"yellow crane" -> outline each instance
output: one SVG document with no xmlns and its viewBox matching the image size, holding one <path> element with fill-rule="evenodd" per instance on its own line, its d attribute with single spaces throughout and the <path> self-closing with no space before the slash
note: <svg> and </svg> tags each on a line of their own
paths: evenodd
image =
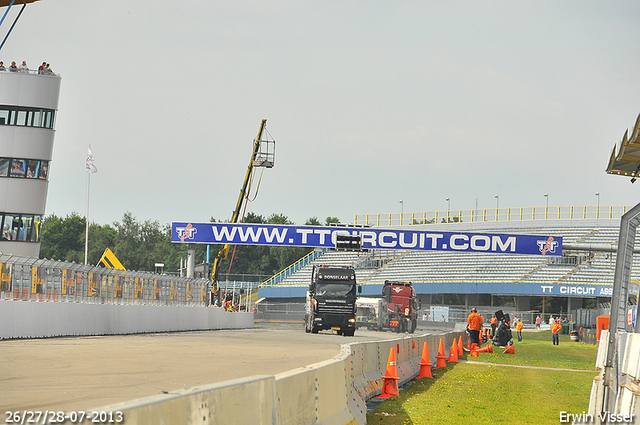
<svg viewBox="0 0 640 425">
<path fill-rule="evenodd" d="M 263 119 L 257 136 L 255 140 L 251 157 L 240 193 L 231 219 L 231 223 L 237 223 L 238 221 L 244 200 L 248 198 L 252 174 L 255 167 L 260 167 L 271 168 L 274 166 L 275 152 L 275 141 L 271 140 L 262 140 L 266 125 L 267 120 Z M 227 258 L 231 245 L 226 243 L 214 259 L 211 275 L 211 280 L 213 284 L 213 291 L 218 291 L 218 299 L 222 295 L 218 288 L 218 276 L 221 264 Z"/>
</svg>

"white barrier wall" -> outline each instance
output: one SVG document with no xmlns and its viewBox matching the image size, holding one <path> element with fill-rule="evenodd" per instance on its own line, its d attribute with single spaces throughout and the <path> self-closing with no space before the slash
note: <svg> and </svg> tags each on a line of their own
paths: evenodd
<svg viewBox="0 0 640 425">
<path fill-rule="evenodd" d="M 107 412 L 121 411 L 124 419 L 123 424 L 135 425 L 170 424 L 174 425 L 193 424 L 259 424 L 288 425 L 311 424 L 334 425 L 362 425 L 366 423 L 366 401 L 381 393 L 383 379 L 391 348 L 395 350 L 400 386 L 418 375 L 424 340 L 428 342 L 431 363 L 436 364 L 436 356 L 440 338 L 443 340 L 447 357 L 454 338 L 463 333 L 452 333 L 409 337 L 392 340 L 361 343 L 346 344 L 341 347 L 341 352 L 333 359 L 283 373 L 275 376 L 257 376 L 158 395 L 89 410 Z M 91 423 L 86 419 L 82 424 Z"/>
<path fill-rule="evenodd" d="M 634 333 L 618 332 L 616 344 L 618 351 L 616 355 L 617 366 L 614 371 L 614 389 L 615 393 L 611 395 L 611 400 L 616 400 L 610 406 L 608 411 L 602 411 L 606 395 L 604 384 L 604 369 L 607 356 L 609 331 L 604 329 L 601 334 L 596 361 L 596 368 L 599 372 L 594 381 L 592 387 L 589 406 L 589 413 L 592 417 L 593 424 L 603 424 L 611 422 L 623 422 L 636 424 L 640 422 L 640 334 Z"/>
<path fill-rule="evenodd" d="M 254 328 L 253 313 L 226 312 L 221 308 L 206 307 L 129 305 L 90 304 L 80 303 L 48 303 L 17 301 L 0 301 L 0 339 L 49 337 L 79 335 L 106 335 L 200 330 Z"/>
</svg>

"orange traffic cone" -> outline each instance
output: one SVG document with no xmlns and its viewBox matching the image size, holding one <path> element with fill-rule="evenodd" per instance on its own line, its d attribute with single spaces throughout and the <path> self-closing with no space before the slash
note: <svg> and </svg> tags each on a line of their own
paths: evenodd
<svg viewBox="0 0 640 425">
<path fill-rule="evenodd" d="M 453 342 L 450 351 L 448 362 L 458 362 L 458 354 L 457 341 L 454 337 Z"/>
<path fill-rule="evenodd" d="M 467 350 L 470 350 L 471 348 L 470 338 L 467 342 Z"/>
<path fill-rule="evenodd" d="M 396 357 L 394 348 L 392 347 L 390 351 L 387 368 L 385 374 L 382 378 L 384 378 L 384 381 L 381 395 L 378 398 L 400 397 L 399 396 L 398 382 L 399 378 L 397 374 Z"/>
<path fill-rule="evenodd" d="M 460 357 L 464 355 L 463 347 L 462 336 L 462 335 L 459 336 L 458 347 L 458 356 Z"/>
<path fill-rule="evenodd" d="M 507 346 L 505 350 L 504 349 L 503 354 L 515 354 L 515 347 L 513 346 Z"/>
<path fill-rule="evenodd" d="M 477 350 L 473 350 L 472 352 L 471 350 L 470 356 L 473 357 L 479 357 L 478 351 Z"/>
<path fill-rule="evenodd" d="M 493 353 L 492 343 L 486 346 L 487 347 L 477 349 L 476 351 L 479 353 Z"/>
<path fill-rule="evenodd" d="M 446 358 L 443 340 L 441 337 L 439 345 L 438 353 L 436 357 L 437 358 L 436 369 L 443 367 L 446 367 Z"/>
<path fill-rule="evenodd" d="M 425 341 L 423 347 L 422 358 L 420 364 L 419 362 L 420 368 L 419 374 L 417 378 L 419 379 L 424 378 L 432 378 L 431 368 L 432 364 L 430 363 L 428 343 L 429 342 Z"/>
<path fill-rule="evenodd" d="M 481 347 L 476 343 L 472 343 L 470 347 L 470 351 L 478 350 Z"/>
</svg>

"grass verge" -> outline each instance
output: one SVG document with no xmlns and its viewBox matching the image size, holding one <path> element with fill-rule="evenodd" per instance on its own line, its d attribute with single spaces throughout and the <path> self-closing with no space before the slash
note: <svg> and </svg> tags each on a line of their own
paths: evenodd
<svg viewBox="0 0 640 425">
<path fill-rule="evenodd" d="M 479 358 L 467 357 L 471 361 L 481 364 L 463 362 L 450 364 L 445 368 L 433 370 L 434 379 L 426 378 L 412 383 L 401 392 L 401 396 L 383 402 L 367 415 L 367 423 L 384 425 L 461 424 L 559 424 L 561 411 L 578 414 L 588 409 L 590 389 L 596 373 L 594 367 L 597 347 L 570 341 L 568 336 L 561 335 L 559 346 L 552 346 L 550 332 L 523 332 L 523 342 L 515 342 L 516 355 L 503 355 L 501 349 L 497 348 L 494 354 L 482 353 Z M 529 368 L 513 367 L 508 365 L 529 366 Z"/>
</svg>

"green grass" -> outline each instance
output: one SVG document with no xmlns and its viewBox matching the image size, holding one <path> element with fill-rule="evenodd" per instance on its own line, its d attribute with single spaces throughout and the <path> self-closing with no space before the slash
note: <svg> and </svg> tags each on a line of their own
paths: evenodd
<svg viewBox="0 0 640 425">
<path fill-rule="evenodd" d="M 558 424 L 560 411 L 579 414 L 588 409 L 591 386 L 596 373 L 594 367 L 596 347 L 570 341 L 568 336 L 560 335 L 560 346 L 552 346 L 550 331 L 534 333 L 523 332 L 523 343 L 515 342 L 516 355 L 505 355 L 499 347 L 494 354 L 483 353 L 477 358 L 464 355 L 463 359 L 487 364 L 455 363 L 433 371 L 434 379 L 426 378 L 413 382 L 401 392 L 401 396 L 383 402 L 367 415 L 367 423 L 384 425 L 461 424 Z M 568 371 L 499 366 L 504 364 L 552 368 L 572 369 L 576 371 Z"/>
</svg>

